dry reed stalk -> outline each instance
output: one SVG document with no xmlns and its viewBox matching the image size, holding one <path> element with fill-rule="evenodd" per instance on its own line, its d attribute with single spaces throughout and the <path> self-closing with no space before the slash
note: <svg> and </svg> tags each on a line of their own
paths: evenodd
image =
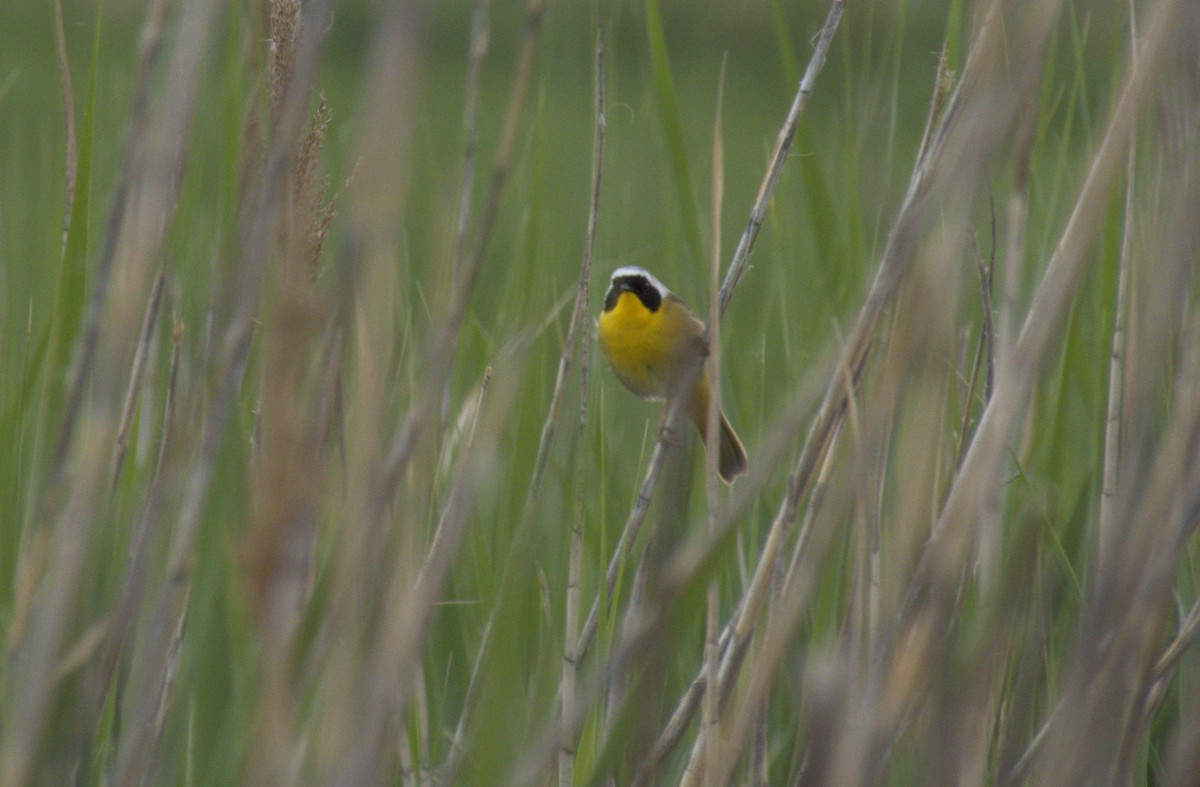
<svg viewBox="0 0 1200 787">
<path fill-rule="evenodd" d="M 285 200 L 284 187 L 306 121 L 319 52 L 328 29 L 331 8 L 327 2 L 314 2 L 297 44 L 291 79 L 270 138 L 265 165 L 256 183 L 249 208 L 243 213 L 237 255 L 241 263 L 223 302 L 215 310 L 214 325 L 223 324 L 225 332 L 219 360 L 205 359 L 216 383 L 204 417 L 199 449 L 186 470 L 182 501 L 171 531 L 164 588 L 153 609 L 139 655 L 145 667 L 141 682 L 130 691 L 134 703 L 131 723 L 118 753 L 119 769 L 126 779 L 143 779 L 152 760 L 149 747 L 154 739 L 157 698 L 163 696 L 173 671 L 174 634 L 186 619 L 186 602 L 190 589 L 193 554 L 201 518 L 233 406 L 243 378 L 255 322 L 263 276 L 277 220 Z M 186 40 L 189 46 L 203 46 L 202 38 Z"/>
<path fill-rule="evenodd" d="M 300 701 L 291 687 L 291 648 L 309 592 L 312 558 L 324 480 L 320 458 L 321 426 L 303 392 L 318 372 L 310 364 L 324 310 L 314 283 L 333 204 L 326 202 L 327 179 L 319 174 L 319 156 L 330 115 L 322 95 L 297 145 L 292 169 L 282 187 L 285 196 L 276 220 L 273 256 L 277 261 L 278 294 L 265 323 L 259 417 L 259 458 L 252 466 L 251 483 L 253 526 L 246 540 L 243 570 L 251 613 L 257 626 L 263 654 L 262 684 L 257 699 L 255 730 L 247 771 L 252 782 L 292 781 L 291 733 Z M 288 0 L 272 3 L 270 76 L 272 112 L 278 112 L 291 77 L 299 25 L 299 7 Z"/>
<path fill-rule="evenodd" d="M 507 414 L 515 398 L 516 384 L 521 376 L 521 358 L 511 357 L 505 374 L 497 380 L 496 391 L 486 400 L 482 433 L 476 437 L 473 446 L 460 454 L 448 498 L 428 549 L 413 581 L 408 580 L 406 558 L 401 556 L 386 591 L 387 597 L 382 607 L 389 611 L 376 634 L 365 665 L 366 676 L 360 680 L 369 690 L 365 706 L 357 709 L 356 740 L 345 755 L 338 772 L 352 783 L 370 782 L 383 775 L 383 765 L 393 757 L 390 748 L 396 744 L 396 721 L 402 718 L 415 688 L 414 677 L 429 628 L 430 618 L 464 534 L 477 496 L 490 478 Z"/>
<path fill-rule="evenodd" d="M 632 620 L 628 629 L 603 661 L 594 668 L 579 688 L 574 716 L 559 718 L 550 722 L 518 763 L 512 780 L 518 783 L 536 781 L 565 741 L 574 740 L 593 704 L 597 702 L 611 678 L 661 626 L 669 610 L 691 578 L 703 571 L 712 557 L 726 547 L 736 525 L 760 493 L 792 446 L 823 386 L 826 375 L 823 364 L 815 364 L 813 370 L 805 376 L 795 393 L 786 399 L 790 404 L 767 432 L 768 437 L 756 452 L 757 460 L 732 491 L 729 503 L 722 514 L 716 539 L 706 536 L 696 544 L 685 544 L 665 568 L 665 580 L 655 599 L 658 603 L 639 618 Z M 686 705 L 688 719 L 701 698 L 702 678 L 687 691 L 681 705 Z M 673 717 L 679 724 L 670 728 L 680 736 L 688 724 L 678 709 Z M 666 736 L 664 731 L 646 760 L 652 761 Z M 678 740 L 677 736 L 668 741 L 667 750 Z"/>
<path fill-rule="evenodd" d="M 848 343 L 844 346 L 837 369 L 829 379 L 821 406 L 789 482 L 789 490 L 776 515 L 760 553 L 756 569 L 731 622 L 733 637 L 723 656 L 722 673 L 730 676 L 729 687 L 739 671 L 758 616 L 766 600 L 778 558 L 802 499 L 810 492 L 817 480 L 820 468 L 826 467 L 836 433 L 839 429 L 851 391 L 856 386 L 866 360 L 875 326 L 899 284 L 906 260 L 895 251 L 900 247 L 901 229 L 912 225 L 910 213 L 916 200 L 926 189 L 932 160 L 937 158 L 946 135 L 945 128 L 954 116 L 959 93 L 957 88 L 934 136 L 935 123 L 945 98 L 948 83 L 940 77 L 944 72 L 944 57 L 940 63 L 925 131 L 905 200 L 872 285 Z M 696 570 L 703 558 L 723 536 L 719 532 L 693 554 L 682 553 L 675 564 L 679 582 Z M 686 707 L 696 708 L 690 689 L 664 733 L 681 728 L 690 716 Z M 821 37 L 831 39 L 833 31 L 829 26 L 840 19 L 841 9 L 834 4 Z M 662 746 L 673 745 L 676 735 L 672 732 L 661 737 L 654 756 L 665 756 Z M 700 756 L 704 743 L 702 733 L 693 744 L 693 758 Z M 821 61 L 814 56 L 808 71 L 819 68 Z M 732 520 L 722 524 L 729 528 Z"/>
<path fill-rule="evenodd" d="M 604 137 L 604 99 L 603 48 L 602 41 L 598 37 L 596 61 L 597 124 L 593 150 L 593 171 L 591 199 L 585 236 L 585 246 L 571 319 L 563 349 L 561 353 L 549 410 L 542 429 L 526 503 L 527 508 L 537 500 L 564 396 L 569 369 L 577 344 L 576 336 L 589 317 L 589 305 L 588 301 L 591 263 L 598 217 Z M 586 398 L 586 390 L 580 393 Z"/>
<path fill-rule="evenodd" d="M 15 646 L 12 691 L 0 749 L 0 781 L 23 784 L 39 746 L 47 710 L 53 704 L 54 674 L 42 665 L 55 664 L 83 572 L 97 517 L 108 513 L 111 500 L 99 468 L 108 466 L 118 425 L 124 376 L 135 348 L 139 314 L 151 285 L 149 273 L 173 211 L 189 136 L 194 96 L 214 8 L 212 3 L 195 3 L 183 11 L 181 23 L 193 25 L 196 35 L 178 43 L 157 112 L 148 111 L 150 86 L 162 25 L 159 4 L 150 7 L 144 32 L 142 70 L 122 177 L 113 201 L 104 247 L 95 275 L 68 384 L 63 420 L 51 458 L 46 501 L 37 530 L 49 534 L 50 547 L 40 589 L 31 602 L 28 630 L 9 642 Z"/>
<path fill-rule="evenodd" d="M 910 268 L 921 218 L 936 201 L 930 195 L 977 182 L 1001 143 L 1004 123 L 996 123 L 996 117 L 1012 117 L 1001 108 L 1014 103 L 1012 92 L 989 83 L 993 60 L 999 56 L 1000 24 L 996 17 L 999 7 L 992 4 L 968 53 L 964 74 L 949 99 L 936 132 L 928 137 L 927 146 L 919 156 L 901 211 L 895 223 L 877 273 L 845 351 L 842 368 L 855 370 L 854 380 L 860 372 L 879 316 Z M 787 602 L 788 613 L 773 617 L 761 652 L 747 671 L 750 680 L 739 707 L 732 712 L 730 741 L 744 741 L 753 712 L 766 693 L 796 619 L 788 617 L 803 608 L 793 601 Z M 816 437 L 840 420 L 846 401 L 842 386 L 833 381 L 812 432 Z M 803 490 L 794 482 L 777 522 L 789 522 Z M 1034 22 L 1030 39 L 1036 47 L 1048 32 L 1050 15 L 1043 9 L 1043 15 Z M 804 459 L 819 443 L 811 442 L 802 455 L 794 479 L 811 477 L 812 461 Z M 727 757 L 722 774 L 728 774 L 737 758 Z"/>
<path fill-rule="evenodd" d="M 533 60 L 547 0 L 529 0 L 523 37 L 493 167 L 490 191 L 476 235 L 475 244 L 466 268 L 457 279 L 445 311 L 445 318 L 430 346 L 427 379 L 415 399 L 387 454 L 383 486 L 376 494 L 374 519 L 379 517 L 416 449 L 416 444 L 452 366 L 453 352 L 471 295 L 485 261 L 505 184 L 508 176 L 532 71 Z"/>
<path fill-rule="evenodd" d="M 708 363 L 706 369 L 711 394 L 706 419 L 706 433 L 709 437 L 706 453 L 707 530 L 710 535 L 716 532 L 719 510 L 719 484 L 717 471 L 720 443 L 719 421 L 721 410 L 720 320 L 716 318 L 719 305 L 718 281 L 721 255 L 720 240 L 721 209 L 724 187 L 722 112 L 726 58 L 723 56 L 717 91 L 712 150 L 711 221 L 712 225 L 708 351 Z M 707 589 L 703 661 L 706 685 L 717 685 L 719 666 L 720 613 L 718 577 L 709 580 Z M 701 723 L 708 739 L 714 743 L 708 747 L 708 757 L 702 762 L 698 762 L 699 770 L 691 770 L 691 762 L 680 783 L 696 783 L 707 783 L 709 774 L 714 773 L 719 753 L 719 710 L 716 692 L 705 692 Z"/>
<path fill-rule="evenodd" d="M 1091 161 L 1090 172 L 1036 295 L 1023 329 L 980 424 L 961 471 L 952 484 L 947 500 L 915 576 L 900 624 L 900 638 L 893 653 L 893 664 L 936 662 L 938 644 L 951 593 L 961 575 L 963 555 L 977 527 L 970 525 L 987 512 L 986 503 L 999 479 L 1000 460 L 1039 367 L 1057 332 L 1087 257 L 1085 253 L 1103 219 L 1104 206 L 1118 154 L 1124 147 L 1136 115 L 1136 103 L 1154 68 L 1145 64 L 1132 70 L 1111 113 L 1100 148 Z M 922 687 L 895 673 L 880 690 L 880 697 L 895 693 L 911 706 L 925 693 Z M 1154 42 L 1151 48 L 1161 47 L 1167 13 L 1160 7 L 1146 41 Z M 1070 740 L 1081 740 L 1077 733 Z"/>
<path fill-rule="evenodd" d="M 63 418 L 50 464 L 49 481 L 51 492 L 47 497 L 53 502 L 80 413 L 85 387 L 91 376 L 106 305 L 130 297 L 142 302 L 133 292 L 124 291 L 110 297 L 109 288 L 113 281 L 124 281 L 123 277 L 113 275 L 114 265 L 134 254 L 148 258 L 152 252 L 143 252 L 142 244 L 158 245 L 153 235 L 161 232 L 166 223 L 144 222 L 135 212 L 143 206 L 155 217 L 173 200 L 176 170 L 182 166 L 184 145 L 190 125 L 190 99 L 194 87 L 183 82 L 188 75 L 180 75 L 177 94 L 170 96 L 156 114 L 168 128 L 162 130 L 177 135 L 168 143 L 165 136 L 155 142 L 150 111 L 152 80 L 159 59 L 167 3 L 163 0 L 153 0 L 148 6 L 141 36 L 140 60 L 130 124 L 122 153 L 120 175 L 109 208 L 101 251 L 94 274 L 94 285 L 86 302 L 81 331 L 70 372 Z M 192 49 L 187 64 L 193 64 L 202 54 Z M 164 190 L 148 198 L 142 192 L 151 188 Z M 128 284 L 135 288 L 144 284 L 141 278 L 134 278 Z M 150 160 L 156 164 L 154 173 L 146 171 Z M 150 156 L 148 148 L 153 141 L 158 146 Z M 176 61 L 182 67 L 185 63 L 177 56 Z M 161 149 L 172 144 L 173 150 Z"/>
<path fill-rule="evenodd" d="M 920 591 L 931 581 L 942 582 L 957 574 L 958 557 L 971 536 L 971 525 L 999 475 L 997 471 L 1010 434 L 1027 398 L 1037 369 L 1056 335 L 1067 305 L 1077 285 L 1093 235 L 1091 231 L 1099 225 L 1118 154 L 1127 145 L 1140 96 L 1162 56 L 1156 52 L 1128 74 L 1082 188 L 1034 298 L 1010 360 L 984 413 L 963 463 L 962 469 L 951 487 L 913 586 Z M 1142 46 L 1161 51 L 1167 23 L 1170 1 L 1160 5 Z"/>
<path fill-rule="evenodd" d="M 1059 694 L 1060 711 L 1050 723 L 1033 763 L 1036 776 L 1128 781 L 1146 735 L 1149 716 L 1160 700 L 1171 644 L 1161 645 L 1174 601 L 1174 583 L 1189 540 L 1200 523 L 1200 465 L 1196 454 L 1200 439 L 1200 391 L 1195 383 L 1200 370 L 1200 329 L 1191 298 L 1178 297 L 1191 279 L 1198 241 L 1193 209 L 1200 196 L 1200 158 L 1189 150 L 1171 171 L 1177 187 L 1172 222 L 1138 258 L 1157 261 L 1145 273 L 1147 310 L 1136 340 L 1128 343 L 1127 361 L 1136 367 L 1125 395 L 1131 417 L 1128 462 L 1122 462 L 1113 505 L 1118 523 L 1090 581 L 1093 589 L 1074 648 L 1071 671 Z M 1192 15 L 1190 28 L 1179 27 L 1182 16 L 1163 21 L 1176 8 L 1157 8 L 1142 39 L 1137 65 L 1154 45 L 1170 50 L 1169 41 L 1184 43 L 1183 28 L 1195 33 L 1200 18 Z M 1147 405 L 1160 399 L 1164 379 L 1168 381 L 1170 410 L 1159 425 Z M 1195 113 L 1196 94 L 1189 96 L 1190 113 Z M 1089 740 L 1089 747 L 1072 747 L 1077 740 Z M 1180 629 L 1186 638 L 1189 622 L 1184 619 Z M 1169 36 L 1164 40 L 1151 37 L 1156 31 Z"/>
<path fill-rule="evenodd" d="M 145 368 L 162 294 L 166 271 L 165 266 L 159 269 L 146 308 L 130 374 L 130 378 L 118 427 L 110 464 L 110 477 L 112 486 L 115 487 L 119 479 L 127 446 L 128 436 L 143 380 Z"/>
<path fill-rule="evenodd" d="M 476 0 L 472 16 L 467 77 L 464 98 L 464 115 L 463 119 L 464 137 L 463 168 L 456 233 L 455 269 L 456 273 L 466 260 L 471 210 L 471 197 L 474 185 L 476 148 L 478 131 L 477 125 L 478 105 L 478 82 L 483 60 L 487 53 L 489 42 L 489 21 L 488 16 L 489 0 Z"/>
<path fill-rule="evenodd" d="M 153 541 L 152 525 L 160 521 L 166 493 L 162 483 L 162 471 L 173 436 L 179 365 L 179 347 L 183 329 L 176 314 L 172 336 L 172 348 L 160 427 L 159 449 L 141 513 L 130 537 L 127 558 L 119 597 L 108 619 L 107 636 L 91 677 L 94 690 L 81 704 L 81 727 L 90 728 L 99 716 L 105 697 L 116 677 L 119 659 L 129 645 L 139 608 L 144 598 L 147 572 Z"/>
<path fill-rule="evenodd" d="M 339 278 L 347 282 L 342 308 L 346 332 L 343 441 L 346 453 L 327 497 L 328 516 L 342 524 L 333 534 L 329 595 L 323 631 L 307 652 L 314 701 L 322 711 L 311 718 L 309 730 L 294 740 L 295 754 L 318 780 L 333 781 L 361 740 L 357 733 L 367 691 L 363 675 L 376 611 L 387 588 L 389 549 L 387 527 L 376 502 L 384 483 L 385 440 L 394 419 L 389 394 L 388 366 L 396 352 L 398 250 L 401 245 L 395 217 L 401 215 L 408 199 L 406 174 L 411 136 L 422 15 L 413 4 L 391 4 L 383 13 L 372 40 L 364 74 L 359 123 L 352 154 L 362 165 L 344 206 L 350 251 L 339 259 Z M 410 553 L 413 564 L 419 560 L 415 545 Z M 405 531 L 402 536 L 414 542 L 417 534 Z"/>
<path fill-rule="evenodd" d="M 371 695 L 356 700 L 364 683 L 340 668 L 328 686 L 338 710 L 320 723 L 331 732 L 331 743 L 360 725 L 369 732 L 344 748 L 329 747 L 327 763 L 336 773 L 365 775 L 383 763 L 379 758 L 391 751 L 386 730 L 393 722 L 395 709 L 404 707 L 413 689 L 411 683 L 397 684 L 391 675 L 396 663 L 408 663 L 419 650 L 431 606 L 462 534 L 467 515 L 481 479 L 468 472 L 455 482 L 450 505 L 438 530 L 441 535 L 427 550 L 412 531 L 401 532 L 407 557 L 392 567 L 385 563 L 387 551 L 378 549 L 384 536 L 384 516 L 451 367 L 454 348 L 474 284 L 483 265 L 511 160 L 527 91 L 544 3 L 535 1 L 529 4 L 526 27 L 495 162 L 488 200 L 467 265 L 455 281 L 443 321 L 436 328 L 430 344 L 426 376 L 388 452 L 377 462 L 367 452 L 351 463 L 367 470 L 361 494 L 350 492 L 353 508 L 365 506 L 359 519 L 370 533 L 353 533 L 342 583 L 346 581 L 347 600 L 373 587 L 403 613 L 389 620 L 375 643 L 360 642 L 369 663 Z M 371 397 L 362 411 L 381 419 L 381 381 L 376 370 L 363 375 L 360 390 Z M 381 122 L 366 139 L 368 145 L 396 146 L 390 129 Z M 376 302 L 360 318 L 360 341 L 364 340 L 365 328 L 386 312 L 388 305 Z M 397 69 L 384 67 L 373 74 L 385 92 Z M 364 346 L 358 355 L 365 371 L 377 356 L 377 349 Z M 494 436 L 459 461 L 477 462 L 475 457 L 494 442 Z M 386 252 L 382 248 L 368 257 L 368 271 L 375 270 Z M 372 217 L 370 225 L 389 220 L 372 204 L 366 214 Z M 388 100 L 371 102 L 378 110 L 399 105 Z M 364 715 L 358 703 L 367 700 L 366 722 L 354 721 Z M 378 302 L 380 288 L 373 287 L 368 297 Z M 365 445 L 373 444 L 375 438 L 368 436 Z"/>
<path fill-rule="evenodd" d="M 814 51 L 796 92 L 783 125 L 778 132 L 767 170 L 761 183 L 746 226 L 740 238 L 720 290 L 718 311 L 710 318 L 710 323 L 723 317 L 737 283 L 743 274 L 785 161 L 802 114 L 815 87 L 816 79 L 824 65 L 829 48 L 845 8 L 845 0 L 834 0 L 814 43 Z"/>
<path fill-rule="evenodd" d="M 598 220 L 602 178 L 606 119 L 603 29 L 597 22 L 594 66 L 595 70 L 595 129 L 593 151 L 592 187 L 575 310 L 561 358 L 552 402 L 559 402 L 565 387 L 565 378 L 575 343 L 576 328 L 582 331 L 579 344 L 584 348 L 580 365 L 580 401 L 575 458 L 575 489 L 583 489 L 584 447 L 588 412 L 590 331 L 588 315 L 590 269 Z M 562 718 L 574 716 L 580 653 L 576 646 L 579 635 L 579 621 L 583 511 L 582 496 L 577 496 L 574 507 L 565 604 L 563 664 L 559 690 Z M 545 465 L 552 425 L 558 407 L 553 403 L 543 430 L 530 496 L 536 497 L 537 479 Z M 567 787 L 574 783 L 574 747 L 564 741 L 559 754 L 558 777 L 560 787 Z"/>
<path fill-rule="evenodd" d="M 88 297 L 82 324 L 82 332 L 68 378 L 62 418 L 49 463 L 45 489 L 41 495 L 37 524 L 23 532 L 18 558 L 15 606 L 6 639 L 8 651 L 15 650 L 23 638 L 32 607 L 34 593 L 44 577 L 52 527 L 49 522 L 59 515 L 62 493 L 59 487 L 81 407 L 85 381 L 90 372 L 99 324 L 99 312 L 103 303 L 115 252 L 116 237 L 123 224 L 130 181 L 137 152 L 144 140 L 151 78 L 158 59 L 166 5 L 164 0 L 156 0 L 148 8 L 141 36 L 140 61 L 130 125 L 122 154 L 121 176 L 111 203 L 105 227 L 104 246 L 94 274 L 96 283 Z M 72 132 L 68 136 L 68 159 L 73 158 L 74 136 Z M 68 112 L 73 117 L 73 102 L 69 96 L 64 96 L 64 102 L 72 107 Z M 68 342 L 72 337 L 60 336 L 57 341 Z M 65 80 L 60 76 L 64 89 L 70 79 L 68 74 Z M 69 177 L 73 179 L 75 168 L 72 164 Z"/>
<path fill-rule="evenodd" d="M 1114 505 L 1122 457 L 1120 442 L 1124 420 L 1123 411 L 1126 302 L 1131 264 L 1133 227 L 1136 138 L 1131 138 L 1126 161 L 1126 187 L 1121 249 L 1114 309 L 1108 381 L 1108 396 L 1104 440 L 1104 452 L 1098 520 L 1097 550 L 1102 559 L 1113 554 L 1111 546 L 1116 526 Z"/>
</svg>

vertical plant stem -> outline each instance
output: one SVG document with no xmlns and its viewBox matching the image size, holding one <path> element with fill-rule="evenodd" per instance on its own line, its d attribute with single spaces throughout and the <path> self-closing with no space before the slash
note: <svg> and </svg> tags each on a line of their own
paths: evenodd
<svg viewBox="0 0 1200 787">
<path fill-rule="evenodd" d="M 1114 554 L 1115 534 L 1115 499 L 1121 471 L 1121 436 L 1123 431 L 1124 369 L 1127 299 L 1132 254 L 1133 218 L 1135 210 L 1134 193 L 1136 139 L 1130 139 L 1126 165 L 1126 185 L 1122 237 L 1114 311 L 1108 379 L 1108 393 L 1107 400 L 1097 546 L 1099 561 L 1103 567 L 1118 556 Z"/>
<path fill-rule="evenodd" d="M 55 0 L 55 39 L 64 115 L 65 155 L 65 185 L 64 220 L 62 246 L 65 253 L 68 237 L 76 179 L 77 157 L 78 159 L 75 126 L 74 100 L 69 68 L 63 20 L 62 0 Z"/>
<path fill-rule="evenodd" d="M 749 256 L 756 240 L 796 131 L 801 116 L 815 87 L 816 79 L 824 65 L 827 54 L 845 8 L 845 0 L 834 0 L 821 29 L 817 35 L 814 50 L 783 124 L 778 133 L 766 172 L 761 183 L 746 226 L 740 238 L 720 289 L 718 310 L 711 319 L 719 319 L 727 308 L 737 283 L 745 271 Z"/>
<path fill-rule="evenodd" d="M 428 420 L 436 399 L 451 369 L 454 350 L 471 295 L 486 258 L 505 185 L 508 177 L 526 95 L 531 79 L 534 56 L 547 0 L 529 0 L 522 46 L 518 58 L 495 159 L 489 195 L 477 232 L 471 257 L 455 283 L 443 322 L 430 346 L 427 379 L 396 436 L 386 458 L 383 483 L 373 502 L 372 520 L 381 516 L 415 450 L 418 438 Z"/>
<path fill-rule="evenodd" d="M 706 482 L 707 504 L 707 528 L 710 535 L 715 534 L 718 520 L 719 488 L 717 470 L 720 447 L 721 377 L 720 320 L 716 318 L 718 307 L 718 280 L 720 269 L 720 229 L 724 171 L 722 117 L 725 60 L 723 57 L 717 93 L 712 150 L 712 247 L 710 273 L 710 323 L 707 372 L 710 394 L 707 418 Z M 705 685 L 717 686 L 719 666 L 719 578 L 715 576 L 708 581 L 704 659 Z M 702 719 L 702 724 L 708 744 L 699 774 L 703 783 L 709 784 L 717 766 L 720 752 L 719 706 L 717 692 L 705 692 Z M 689 783 L 686 772 L 681 783 Z"/>
<path fill-rule="evenodd" d="M 569 718 L 575 714 L 577 675 L 580 653 L 577 649 L 578 640 L 583 522 L 584 452 L 588 407 L 590 334 L 588 321 L 585 317 L 588 301 L 590 270 L 599 211 L 606 122 L 603 29 L 597 20 L 595 55 L 595 82 L 596 122 L 593 152 L 593 172 L 591 198 L 575 312 L 559 367 L 560 380 L 565 375 L 574 343 L 574 334 L 577 328 L 581 331 L 580 406 L 575 459 L 576 464 L 575 483 L 576 495 L 570 546 L 565 608 L 563 663 L 560 690 L 562 717 Z M 569 787 L 573 784 L 575 744 L 564 740 L 559 757 L 559 787 Z M 535 471 L 535 481 L 545 462 L 544 451 L 548 451 L 547 431 L 551 423 L 549 416 L 544 430 Z M 556 382 L 555 399 L 561 395 Z M 531 494 L 536 495 L 536 485 Z"/>
<path fill-rule="evenodd" d="M 111 469 L 110 474 L 111 484 L 115 487 L 118 481 L 127 447 L 128 434 L 132 424 L 134 410 L 141 387 L 146 362 L 152 338 L 162 294 L 165 274 L 165 266 L 159 270 L 148 301 L 130 375 L 130 379 L 123 407 L 110 465 Z"/>
</svg>

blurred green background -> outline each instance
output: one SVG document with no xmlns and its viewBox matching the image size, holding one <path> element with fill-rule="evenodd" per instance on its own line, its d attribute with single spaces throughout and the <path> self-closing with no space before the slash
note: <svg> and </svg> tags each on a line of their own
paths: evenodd
<svg viewBox="0 0 1200 787">
<path fill-rule="evenodd" d="M 677 115 L 664 108 L 663 86 L 656 85 L 644 2 L 551 2 L 546 15 L 516 155 L 487 259 L 458 346 L 449 417 L 516 336 L 553 318 L 531 345 L 505 434 L 504 465 L 490 486 L 456 566 L 448 597 L 463 604 L 439 609 L 427 664 L 435 725 L 451 728 L 524 497 L 570 311 L 554 309 L 573 291 L 583 247 L 592 165 L 594 32 L 599 18 L 606 46 L 607 140 L 589 312 L 597 314 L 611 269 L 632 264 L 649 268 L 702 316 L 708 302 L 711 147 L 719 73 L 725 68 L 723 261 L 733 252 L 827 3 L 774 0 L 661 0 L 661 13 Z M 921 135 L 943 39 L 951 69 L 959 70 L 974 6 L 914 0 L 850 4 L 785 167 L 745 277 L 722 324 L 725 409 L 753 457 L 801 378 L 834 350 L 857 311 L 901 198 Z M 0 543 L 16 545 L 36 506 L 54 413 L 29 392 L 63 384 L 32 369 L 55 315 L 64 221 L 65 143 L 52 2 L 19 1 L 0 3 L 0 410 Z M 654 442 L 658 408 L 629 396 L 592 352 L 589 490 L 573 489 L 568 437 L 556 442 L 530 560 L 539 571 L 523 577 L 492 676 L 521 675 L 521 687 L 492 686 L 497 697 L 529 699 L 524 723 L 540 720 L 555 689 L 571 499 L 586 495 L 586 582 L 594 589 Z M 463 159 L 463 106 L 472 3 L 427 2 L 421 12 L 405 208 L 398 216 L 396 357 L 390 360 L 398 422 L 422 369 L 424 343 L 446 300 Z M 185 327 L 182 352 L 183 385 L 200 385 L 207 309 L 229 259 L 238 220 L 243 118 L 262 109 L 262 28 L 256 3 L 223 4 L 197 105 L 192 146 L 178 207 L 163 250 L 170 267 L 167 303 Z M 259 370 L 256 345 L 205 518 L 191 633 L 206 646 L 189 651 L 183 693 L 218 675 L 221 691 L 191 693 L 190 718 L 172 719 L 172 742 L 182 750 L 191 723 L 200 726 L 196 763 L 206 751 L 238 750 L 253 708 L 254 648 L 240 612 L 236 557 L 249 515 L 247 482 Z M 1087 558 L 1082 524 L 1095 493 L 1106 380 L 1105 351 L 1088 337 L 1107 336 L 1115 276 L 1116 229 L 1098 248 L 1106 263 L 1081 292 L 1061 365 L 1036 402 L 1038 422 L 1058 431 L 1027 467 L 1011 511 L 1047 523 L 1045 554 L 1073 577 Z M 1124 51 L 1127 23 L 1118 6 L 1067 2 L 1043 76 L 1031 185 L 1025 287 L 1031 290 L 1059 232 Z M 65 1 L 64 22 L 77 125 L 83 121 L 94 35 L 98 35 L 86 271 L 94 268 L 131 115 L 144 3 Z M 321 157 L 334 192 L 353 192 L 359 134 L 377 4 L 339 2 L 317 80 L 333 116 Z M 490 47 L 482 66 L 475 216 L 481 211 L 525 14 L 521 3 L 492 2 Z M 102 610 L 118 593 L 122 528 L 102 536 L 90 603 Z M 811 624 L 814 635 L 836 631 L 848 581 L 833 565 Z M 341 218 L 332 225 L 320 274 L 324 290 L 337 294 L 350 250 Z M 787 477 L 781 467 L 749 516 L 742 538 L 755 550 Z M 0 626 L 13 614 L 16 548 L 0 547 Z M 156 451 L 148 425 L 132 451 L 133 473 L 144 479 Z M 693 674 L 699 648 L 688 647 L 666 683 L 671 697 Z M 480 730 L 481 751 L 500 752 L 524 727 Z M 432 489 L 403 515 L 435 522 L 443 489 Z M 159 397 L 170 342 L 156 342 L 148 398 Z M 979 318 L 974 277 L 964 276 L 963 321 L 969 334 Z M 237 773 L 235 756 L 199 772 L 219 781 Z M 985 205 L 976 224 L 982 249 L 993 242 Z M 691 644 L 700 643 L 699 616 L 679 634 Z M 128 490 L 113 520 L 137 508 Z M 1010 173 L 1001 166 L 996 190 L 1003 195 Z M 1068 591 L 1060 599 L 1072 611 L 1081 599 Z M 721 571 L 737 576 L 733 558 Z"/>
</svg>

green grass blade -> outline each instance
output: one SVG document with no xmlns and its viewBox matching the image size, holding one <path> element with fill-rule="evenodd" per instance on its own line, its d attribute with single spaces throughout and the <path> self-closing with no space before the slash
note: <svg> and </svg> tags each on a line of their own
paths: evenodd
<svg viewBox="0 0 1200 787">
<path fill-rule="evenodd" d="M 674 176 L 674 183 L 682 217 L 685 242 L 689 254 L 694 264 L 699 264 L 703 257 L 698 213 L 687 156 L 675 87 L 671 72 L 658 0 L 646 0 L 646 21 L 649 49 L 654 79 L 655 96 L 662 124 L 666 146 Z"/>
<path fill-rule="evenodd" d="M 96 85 L 100 50 L 103 3 L 97 3 L 86 99 L 81 118 L 73 198 L 71 202 L 66 237 L 61 261 L 56 301 L 54 309 L 55 329 L 53 368 L 62 370 L 69 361 L 69 351 L 82 319 L 85 293 L 86 259 L 89 238 L 90 200 Z"/>
</svg>

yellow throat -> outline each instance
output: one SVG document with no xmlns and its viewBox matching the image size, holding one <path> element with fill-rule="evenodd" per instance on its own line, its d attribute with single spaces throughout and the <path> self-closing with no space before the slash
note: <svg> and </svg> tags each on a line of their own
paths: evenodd
<svg viewBox="0 0 1200 787">
<path fill-rule="evenodd" d="M 665 399 L 678 393 L 685 395 L 685 411 L 707 444 L 707 420 L 710 397 L 708 377 L 704 370 L 707 351 L 704 325 L 668 290 L 644 269 L 629 266 L 615 270 L 598 323 L 598 342 L 619 380 L 635 395 L 649 399 Z M 724 414 L 719 413 L 718 468 L 722 478 L 728 483 L 748 468 L 745 450 Z M 689 387 L 687 391 L 681 390 L 685 382 Z"/>
</svg>

